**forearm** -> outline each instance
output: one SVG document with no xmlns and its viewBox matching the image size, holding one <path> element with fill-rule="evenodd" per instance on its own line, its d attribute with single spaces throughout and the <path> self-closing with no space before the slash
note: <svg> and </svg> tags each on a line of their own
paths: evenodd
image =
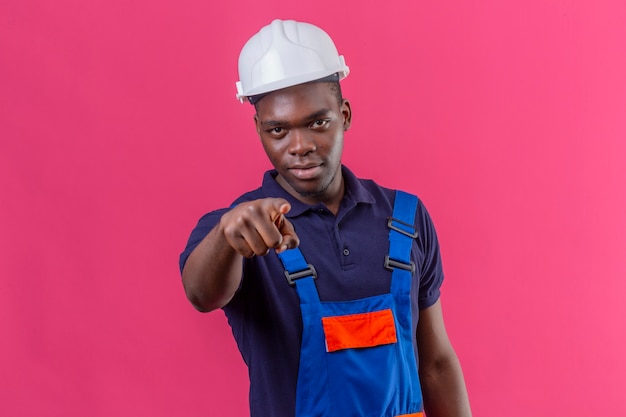
<svg viewBox="0 0 626 417">
<path fill-rule="evenodd" d="M 243 257 L 264 256 L 273 248 L 278 252 L 297 247 L 299 242 L 293 226 L 284 216 L 290 209 L 289 202 L 280 198 L 265 198 L 242 203 L 225 213 L 217 224 L 192 252 L 186 261 L 182 274 L 183 283 L 188 298 L 197 310 L 206 312 L 225 306 L 232 298 L 238 289 L 242 279 Z"/>
<path fill-rule="evenodd" d="M 194 307 L 200 311 L 207 312 L 223 307 L 231 300 L 240 284 L 242 272 L 242 256 L 235 251 L 228 243 L 224 237 L 222 228 L 219 223 L 198 245 L 190 255 L 185 264 L 182 274 L 182 279 L 187 297 Z"/>
<path fill-rule="evenodd" d="M 471 411 L 466 387 L 462 371 L 458 360 L 455 354 L 451 354 L 445 359 L 440 361 L 425 369 L 420 369 L 420 377 L 424 399 L 425 409 L 428 417 L 471 417 Z"/>
</svg>

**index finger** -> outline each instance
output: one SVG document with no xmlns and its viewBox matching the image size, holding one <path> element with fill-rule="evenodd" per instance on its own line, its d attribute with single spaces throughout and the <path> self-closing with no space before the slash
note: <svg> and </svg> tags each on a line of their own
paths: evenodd
<svg viewBox="0 0 626 417">
<path fill-rule="evenodd" d="M 277 227 L 279 229 L 281 228 L 284 222 L 284 215 L 290 211 L 291 207 L 288 201 L 282 198 L 273 198 L 270 204 L 271 208 L 270 217 L 272 221 Z"/>
</svg>

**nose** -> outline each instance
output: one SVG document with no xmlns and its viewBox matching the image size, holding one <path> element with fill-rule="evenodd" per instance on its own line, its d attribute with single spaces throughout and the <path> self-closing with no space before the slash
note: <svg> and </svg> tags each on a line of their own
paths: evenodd
<svg viewBox="0 0 626 417">
<path fill-rule="evenodd" d="M 316 146 L 315 141 L 310 132 L 308 132 L 304 129 L 293 129 L 289 135 L 289 153 L 293 155 L 304 156 L 311 152 L 313 152 L 316 150 Z"/>
</svg>

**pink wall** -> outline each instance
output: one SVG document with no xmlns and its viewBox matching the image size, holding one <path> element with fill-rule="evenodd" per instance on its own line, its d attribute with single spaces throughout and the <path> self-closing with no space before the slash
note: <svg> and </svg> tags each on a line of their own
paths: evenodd
<svg viewBox="0 0 626 417">
<path fill-rule="evenodd" d="M 257 29 L 275 17 L 309 20 L 329 30 L 353 71 L 343 85 L 354 109 L 353 127 L 348 134 L 344 161 L 359 175 L 418 193 L 428 206 L 439 230 L 446 273 L 443 302 L 450 334 L 463 363 L 475 415 L 483 417 L 622 415 L 626 412 L 626 304 L 621 300 L 626 292 L 626 10 L 624 1 L 398 1 L 383 9 L 381 2 L 256 2 L 77 0 L 1 1 L 0 16 L 0 414 L 10 416 L 246 416 L 246 374 L 221 313 L 200 315 L 185 301 L 176 261 L 197 218 L 257 184 L 267 164 L 251 124 L 252 109 L 234 101 L 238 49 Z"/>
</svg>

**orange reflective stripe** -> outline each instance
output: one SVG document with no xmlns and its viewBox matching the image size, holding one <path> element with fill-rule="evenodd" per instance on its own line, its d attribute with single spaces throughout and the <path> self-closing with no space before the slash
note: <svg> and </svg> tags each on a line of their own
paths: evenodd
<svg viewBox="0 0 626 417">
<path fill-rule="evenodd" d="M 343 349 L 371 347 L 386 344 L 396 343 L 397 340 L 393 314 L 390 309 L 373 312 L 339 316 L 323 317 L 322 322 L 326 340 L 327 351 L 331 352 Z"/>
<path fill-rule="evenodd" d="M 424 417 L 424 413 L 423 412 L 419 412 L 417 413 L 407 414 L 396 416 L 397 417 Z"/>
</svg>

